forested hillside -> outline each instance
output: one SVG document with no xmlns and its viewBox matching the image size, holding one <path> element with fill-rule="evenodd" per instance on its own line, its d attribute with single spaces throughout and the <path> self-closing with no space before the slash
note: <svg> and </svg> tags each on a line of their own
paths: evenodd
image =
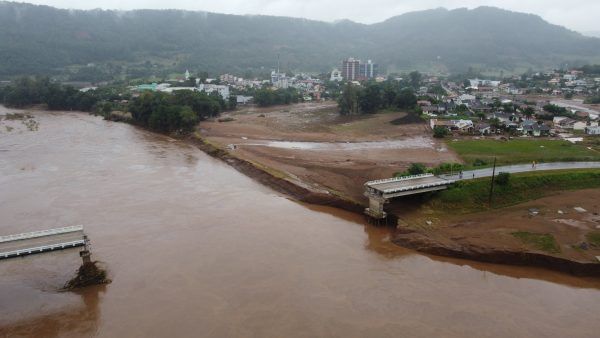
<svg viewBox="0 0 600 338">
<path fill-rule="evenodd" d="M 565 63 L 574 65 L 600 61 L 600 39 L 586 37 L 558 26 L 552 25 L 535 16 L 486 7 L 470 10 L 462 9 L 449 11 L 440 9 L 405 14 L 377 24 L 365 25 L 347 21 L 329 23 L 293 18 L 262 16 L 242 16 L 170 10 L 105 11 L 101 10 L 79 11 L 0 1 L 0 77 L 28 74 L 69 74 L 71 80 L 106 80 L 118 75 L 132 77 L 166 74 L 188 68 L 192 71 L 229 72 L 240 74 L 266 72 L 276 64 L 277 53 L 281 55 L 282 69 L 294 71 L 328 71 L 343 58 L 350 56 L 373 59 L 388 71 L 437 69 L 458 72 L 473 67 L 484 70 L 495 69 L 509 72 L 528 68 L 556 67 Z"/>
</svg>

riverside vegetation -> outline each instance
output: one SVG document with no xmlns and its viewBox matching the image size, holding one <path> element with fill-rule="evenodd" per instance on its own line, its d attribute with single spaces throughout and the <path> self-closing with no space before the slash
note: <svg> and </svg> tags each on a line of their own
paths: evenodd
<svg viewBox="0 0 600 338">
<path fill-rule="evenodd" d="M 122 110 L 131 112 L 132 123 L 160 132 L 171 133 L 184 133 L 193 130 L 199 121 L 211 117 L 215 117 L 225 110 L 231 108 L 232 103 L 224 101 L 217 93 L 209 95 L 202 92 L 196 92 L 188 90 L 177 91 L 171 94 L 156 92 L 146 92 L 135 98 L 127 89 L 121 86 L 109 86 L 82 92 L 70 86 L 53 82 L 47 77 L 36 78 L 24 77 L 15 80 L 8 86 L 0 89 L 0 103 L 9 107 L 22 108 L 33 105 L 44 105 L 50 110 L 74 110 L 94 113 L 109 118 L 114 110 Z"/>
</svg>

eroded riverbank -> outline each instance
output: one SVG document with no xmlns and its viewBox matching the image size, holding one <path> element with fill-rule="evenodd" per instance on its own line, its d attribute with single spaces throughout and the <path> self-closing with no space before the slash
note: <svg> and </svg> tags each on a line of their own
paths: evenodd
<svg viewBox="0 0 600 338">
<path fill-rule="evenodd" d="M 38 132 L 0 133 L 0 233 L 5 234 L 83 223 L 92 241 L 95 258 L 106 263 L 113 283 L 75 293 L 57 291 L 81 263 L 76 251 L 63 251 L 0 263 L 0 335 L 42 337 L 258 336 L 263 337 L 358 337 L 437 336 L 456 337 L 486 335 L 492 337 L 564 336 L 590 337 L 600 330 L 595 314 L 600 310 L 600 282 L 596 279 L 578 278 L 541 269 L 503 266 L 428 257 L 392 244 L 389 230 L 368 226 L 355 214 L 324 207 L 304 207 L 267 188 L 186 143 L 120 123 L 112 123 L 86 114 L 33 112 L 40 125 Z"/>
</svg>

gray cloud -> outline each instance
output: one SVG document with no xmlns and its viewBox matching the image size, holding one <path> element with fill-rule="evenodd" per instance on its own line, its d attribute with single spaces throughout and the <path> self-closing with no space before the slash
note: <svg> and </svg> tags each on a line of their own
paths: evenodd
<svg viewBox="0 0 600 338">
<path fill-rule="evenodd" d="M 84 1 L 76 0 L 48 0 L 37 1 L 33 0 L 28 2 L 64 8 L 88 9 L 97 8 L 126 10 L 143 8 L 150 9 L 172 8 L 234 14 L 258 14 L 300 17 L 326 21 L 332 21 L 346 19 L 364 23 L 380 22 L 390 17 L 411 11 L 441 7 L 452 8 L 466 7 L 471 8 L 482 6 L 493 6 L 515 11 L 537 14 L 552 23 L 562 25 L 568 28 L 579 31 L 600 31 L 600 21 L 598 17 L 600 13 L 600 1 L 596 0 L 444 0 L 374 0 L 368 1 L 346 0 L 190 0 L 135 0 L 131 1 L 113 0 Z"/>
</svg>

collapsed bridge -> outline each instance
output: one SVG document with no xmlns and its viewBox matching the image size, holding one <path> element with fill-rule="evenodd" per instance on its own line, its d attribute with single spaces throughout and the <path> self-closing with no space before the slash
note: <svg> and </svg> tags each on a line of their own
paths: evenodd
<svg viewBox="0 0 600 338">
<path fill-rule="evenodd" d="M 365 213 L 369 216 L 375 219 L 383 219 L 387 217 L 387 213 L 384 210 L 384 204 L 389 202 L 389 200 L 398 197 L 418 194 L 445 189 L 450 185 L 457 181 L 436 176 L 432 174 L 417 175 L 402 177 L 370 181 L 365 183 L 365 196 L 369 198 L 369 207 L 365 209 Z"/>
</svg>

